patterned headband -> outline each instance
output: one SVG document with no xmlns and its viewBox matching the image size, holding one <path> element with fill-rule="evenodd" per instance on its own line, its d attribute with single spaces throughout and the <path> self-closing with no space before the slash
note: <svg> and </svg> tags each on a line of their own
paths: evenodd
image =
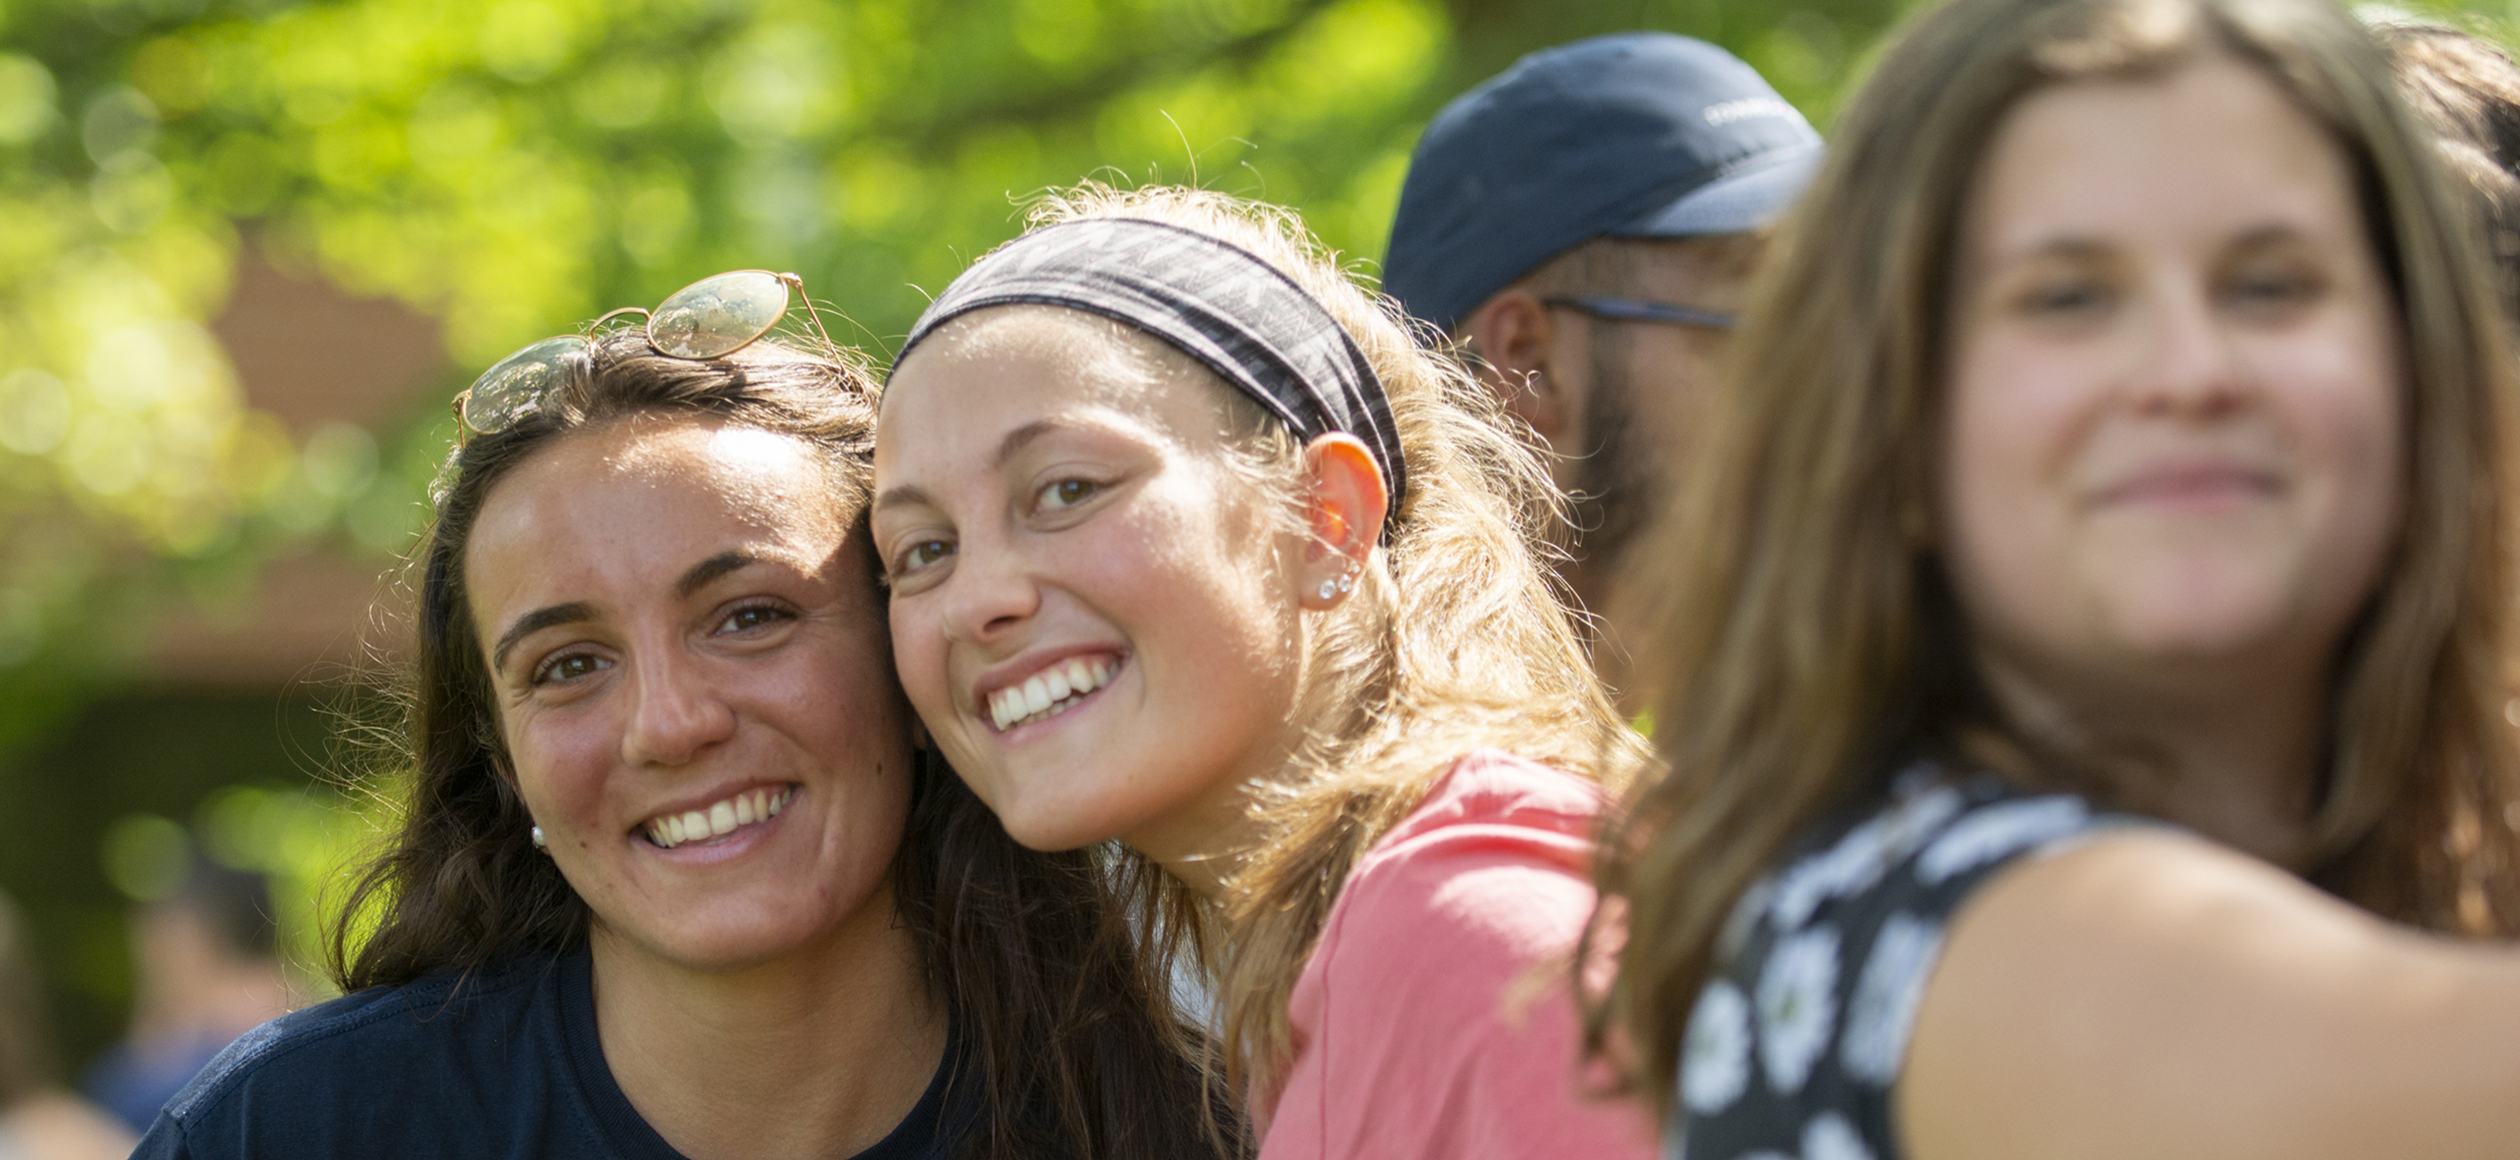
<svg viewBox="0 0 2520 1160">
<path fill-rule="evenodd" d="M 1333 431 L 1355 435 L 1369 447 L 1388 481 L 1389 505 L 1382 538 L 1388 543 L 1406 491 L 1405 464 L 1389 403 L 1378 377 L 1354 340 L 1321 303 L 1276 267 L 1242 248 L 1195 231 L 1149 220 L 1098 217 L 1035 230 L 999 248 L 956 278 L 920 318 L 894 361 L 896 369 L 919 343 L 952 319 L 988 307 L 1016 304 L 1058 305 L 1112 318 L 1147 332 L 1184 352 L 1264 407 L 1304 442 Z"/>
</svg>

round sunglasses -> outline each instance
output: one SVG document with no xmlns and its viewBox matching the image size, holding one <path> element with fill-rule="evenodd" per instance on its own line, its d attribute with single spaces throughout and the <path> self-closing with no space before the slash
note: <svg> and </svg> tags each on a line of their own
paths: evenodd
<svg viewBox="0 0 2520 1160">
<path fill-rule="evenodd" d="M 677 291 L 652 310 L 630 307 L 610 311 L 590 324 L 586 334 L 554 337 L 529 344 L 496 363 L 451 402 L 460 426 L 459 440 L 500 432 L 539 410 L 551 393 L 592 373 L 593 341 L 614 318 L 644 315 L 646 339 L 656 352 L 676 359 L 707 360 L 730 355 L 767 335 L 787 313 L 792 295 L 804 301 L 814 333 L 828 344 L 830 340 L 797 274 L 742 269 L 711 276 Z"/>
</svg>

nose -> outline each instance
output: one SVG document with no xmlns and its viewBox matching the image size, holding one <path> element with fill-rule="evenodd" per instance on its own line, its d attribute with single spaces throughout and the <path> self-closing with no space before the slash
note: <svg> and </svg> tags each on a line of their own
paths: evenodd
<svg viewBox="0 0 2520 1160">
<path fill-rule="evenodd" d="M 2147 325 L 2136 328 L 2129 386 L 2138 412 L 2189 421 L 2208 421 L 2228 415 L 2240 407 L 2252 387 L 2252 378 L 2231 319 L 2221 316 L 2201 280 L 2184 280 L 2157 291 Z"/>
<path fill-rule="evenodd" d="M 944 629 L 950 639 L 981 645 L 1000 643 L 1013 634 L 1040 609 L 1040 590 L 1018 556 L 1005 545 L 969 537 L 959 547 L 957 561 L 945 588 Z"/>
<path fill-rule="evenodd" d="M 679 766 L 691 761 L 708 748 L 732 736 L 737 715 L 700 670 L 675 650 L 649 650 L 647 655 L 633 661 L 631 711 L 622 739 L 622 758 L 631 765 Z"/>
</svg>

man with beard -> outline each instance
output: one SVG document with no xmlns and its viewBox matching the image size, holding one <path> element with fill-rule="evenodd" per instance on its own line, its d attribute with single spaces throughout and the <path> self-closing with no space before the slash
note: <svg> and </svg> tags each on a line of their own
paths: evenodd
<svg viewBox="0 0 2520 1160">
<path fill-rule="evenodd" d="M 1820 137 L 1750 66 L 1710 43 L 1661 32 L 1595 37 L 1535 53 L 1450 103 L 1432 122 L 1416 150 L 1399 203 L 1385 265 L 1385 288 L 1416 316 L 1461 343 L 1479 373 L 1555 452 L 1557 480 L 1577 499 L 1565 577 L 1587 610 L 1608 614 L 1595 655 L 1606 676 L 1617 673 L 1618 575 L 1621 555 L 1685 460 L 1765 228 L 1792 201 L 1819 165 Z"/>
</svg>

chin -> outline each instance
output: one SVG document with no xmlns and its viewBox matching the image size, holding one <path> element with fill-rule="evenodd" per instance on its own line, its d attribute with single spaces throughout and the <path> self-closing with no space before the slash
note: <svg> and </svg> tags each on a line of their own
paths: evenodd
<svg viewBox="0 0 2520 1160">
<path fill-rule="evenodd" d="M 2114 593 L 2106 603 L 2118 637 L 2138 653 L 2202 659 L 2244 651 L 2258 643 L 2285 633 L 2289 623 L 2299 618 L 2301 593 L 2291 577 L 2225 559 L 2164 560 L 2165 566 L 2135 570 L 2102 583 L 2099 590 Z"/>
<path fill-rule="evenodd" d="M 996 815 L 1009 838 L 1030 849 L 1045 852 L 1073 850 L 1115 838 L 1124 828 L 1112 825 L 1117 787 L 1127 783 L 1112 776 L 1113 762 L 1086 755 L 1027 753 L 1010 763 L 1006 754 L 993 754 L 991 764 L 955 765 L 976 796 Z"/>
<path fill-rule="evenodd" d="M 1083 848 L 1117 837 L 1110 826 L 1095 824 L 1102 819 L 1091 817 L 1079 817 L 1066 810 L 1055 808 L 1038 809 L 1017 806 L 997 812 L 1001 822 L 1010 838 L 1029 849 L 1042 852 L 1061 852 Z"/>
<path fill-rule="evenodd" d="M 2252 599 L 2219 600 L 2201 599 L 2186 603 L 2120 609 L 2116 633 L 2125 648 L 2137 655 L 2172 661 L 2208 662 L 2241 658 L 2286 635 L 2286 612 L 2271 601 Z"/>
<path fill-rule="evenodd" d="M 726 922 L 722 916 L 693 916 L 697 921 L 649 923 L 649 930 L 628 929 L 616 924 L 607 924 L 616 938 L 646 954 L 684 971 L 705 972 L 735 971 L 764 964 L 804 949 L 814 940 L 813 924 L 794 920 L 768 920 L 753 922 Z"/>
</svg>

